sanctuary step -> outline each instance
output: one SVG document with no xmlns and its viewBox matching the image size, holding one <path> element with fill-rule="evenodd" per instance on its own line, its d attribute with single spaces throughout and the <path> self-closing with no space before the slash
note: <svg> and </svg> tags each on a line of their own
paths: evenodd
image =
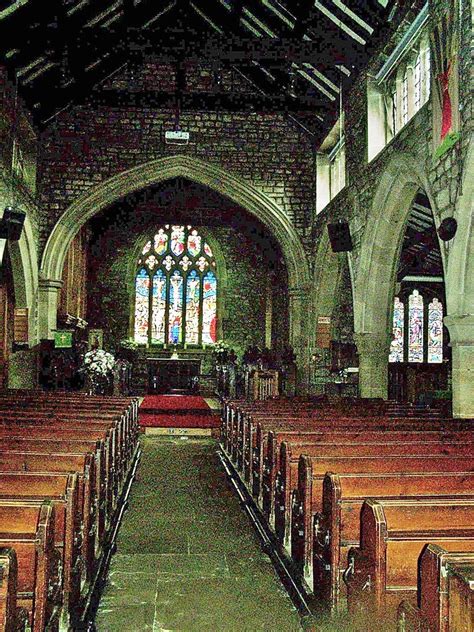
<svg viewBox="0 0 474 632">
<path fill-rule="evenodd" d="M 180 435 L 211 436 L 220 428 L 220 409 L 219 402 L 211 398 L 205 398 L 198 396 L 174 395 L 149 395 L 144 398 L 139 408 L 139 422 L 142 430 L 145 434 L 164 435 Z"/>
</svg>

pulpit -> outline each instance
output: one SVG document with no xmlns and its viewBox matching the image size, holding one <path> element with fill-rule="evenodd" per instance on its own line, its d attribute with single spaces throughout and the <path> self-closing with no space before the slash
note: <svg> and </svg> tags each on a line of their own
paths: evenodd
<svg viewBox="0 0 474 632">
<path fill-rule="evenodd" d="M 180 358 L 173 359 L 167 358 L 147 358 L 148 378 L 148 394 L 179 393 L 196 393 L 199 389 L 199 378 L 201 366 L 201 360 L 194 359 Z"/>
</svg>

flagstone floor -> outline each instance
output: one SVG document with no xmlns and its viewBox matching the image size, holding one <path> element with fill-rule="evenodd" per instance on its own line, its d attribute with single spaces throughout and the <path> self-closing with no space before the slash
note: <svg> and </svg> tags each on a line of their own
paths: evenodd
<svg viewBox="0 0 474 632">
<path fill-rule="evenodd" d="M 139 632 L 149 630 L 156 632 L 256 632 L 262 630 L 270 632 L 295 632 L 301 629 L 298 615 L 282 586 L 268 557 L 262 552 L 252 527 L 227 481 L 217 456 L 217 444 L 214 440 L 164 439 L 142 437 L 143 456 L 130 497 L 130 503 L 119 534 L 117 551 L 112 560 L 108 582 L 99 606 L 96 622 L 97 632 Z"/>
</svg>

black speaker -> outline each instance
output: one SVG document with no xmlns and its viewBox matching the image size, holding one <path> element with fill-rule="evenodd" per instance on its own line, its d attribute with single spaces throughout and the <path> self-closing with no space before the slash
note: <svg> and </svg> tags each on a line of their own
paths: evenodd
<svg viewBox="0 0 474 632">
<path fill-rule="evenodd" d="M 18 241 L 20 238 L 26 214 L 22 211 L 17 210 L 10 207 L 5 208 L 3 216 L 0 221 L 0 238 L 12 241 Z"/>
<path fill-rule="evenodd" d="M 330 241 L 333 252 L 339 252 L 352 251 L 353 247 L 349 226 L 348 222 L 341 222 L 334 224 L 327 224 L 327 227 Z"/>
<path fill-rule="evenodd" d="M 455 236 L 457 229 L 457 220 L 453 217 L 449 217 L 444 219 L 443 219 L 438 229 L 438 234 L 441 240 L 445 241 L 449 241 Z"/>
</svg>

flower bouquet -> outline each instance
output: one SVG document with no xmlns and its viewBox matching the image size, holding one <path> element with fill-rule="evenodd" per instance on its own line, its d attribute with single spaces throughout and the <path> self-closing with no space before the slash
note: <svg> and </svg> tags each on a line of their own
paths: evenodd
<svg viewBox="0 0 474 632">
<path fill-rule="evenodd" d="M 84 359 L 84 364 L 82 369 L 86 376 L 89 386 L 88 390 L 90 394 L 103 394 L 110 378 L 115 365 L 115 360 L 113 355 L 101 349 L 93 349 L 85 354 Z"/>
</svg>

